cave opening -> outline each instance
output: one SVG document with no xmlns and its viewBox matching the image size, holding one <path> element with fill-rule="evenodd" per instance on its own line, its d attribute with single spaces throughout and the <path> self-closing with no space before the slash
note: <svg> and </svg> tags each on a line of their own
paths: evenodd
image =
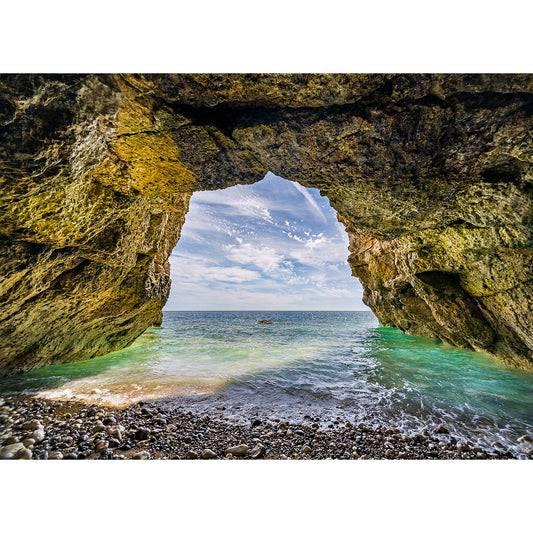
<svg viewBox="0 0 533 533">
<path fill-rule="evenodd" d="M 319 191 L 282 178 L 269 172 L 262 180 L 251 185 L 236 185 L 222 190 L 194 192 L 180 239 L 170 256 L 172 284 L 165 311 L 190 310 L 351 310 L 369 310 L 362 301 L 362 288 L 358 279 L 353 277 L 347 261 L 348 251 L 348 237 L 344 227 L 337 219 L 337 214 L 327 198 L 320 195 Z"/>
</svg>

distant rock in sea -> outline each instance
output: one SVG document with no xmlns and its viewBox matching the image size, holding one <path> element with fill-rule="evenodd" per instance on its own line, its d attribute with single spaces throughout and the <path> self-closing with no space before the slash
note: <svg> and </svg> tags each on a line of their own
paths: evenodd
<svg viewBox="0 0 533 533">
<path fill-rule="evenodd" d="M 270 320 L 259 320 L 258 319 L 257 324 L 273 324 L 276 323 Z"/>
</svg>

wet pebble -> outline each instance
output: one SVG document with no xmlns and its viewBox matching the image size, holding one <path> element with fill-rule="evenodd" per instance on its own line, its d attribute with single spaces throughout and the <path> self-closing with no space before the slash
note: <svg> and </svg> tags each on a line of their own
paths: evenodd
<svg viewBox="0 0 533 533">
<path fill-rule="evenodd" d="M 225 454 L 232 454 L 233 456 L 240 457 L 247 455 L 250 453 L 249 447 L 244 444 L 242 444 L 237 446 L 229 447 L 225 450 Z"/>
<path fill-rule="evenodd" d="M 456 439 L 447 436 L 442 423 L 432 433 L 424 428 L 415 436 L 404 434 L 397 428 L 374 428 L 362 421 L 356 426 L 340 418 L 323 420 L 306 415 L 304 423 L 295 423 L 273 418 L 261 420 L 256 412 L 248 419 L 228 417 L 214 410 L 196 415 L 191 412 L 148 404 L 136 405 L 122 409 L 95 409 L 68 402 L 60 403 L 17 399 L 0 409 L 0 418 L 10 421 L 0 431 L 1 451 L 13 458 L 20 451 L 19 455 L 39 459 L 74 458 L 118 459 L 122 457 L 131 458 L 207 458 L 212 452 L 217 457 L 237 460 L 250 458 L 263 459 L 297 458 L 308 459 L 474 459 L 499 459 L 513 456 L 504 448 L 495 448 L 489 453 L 469 442 L 458 443 Z M 528 458 L 533 448 L 525 435 L 519 439 L 522 445 L 516 455 Z M 5 447 L 19 444 L 14 453 L 6 451 Z M 436 438 L 435 433 L 444 433 L 445 437 Z M 118 450 L 129 453 L 119 455 Z"/>
<path fill-rule="evenodd" d="M 147 451 L 143 450 L 136 453 L 131 456 L 131 459 L 138 460 L 146 460 L 150 459 L 150 453 Z"/>
<path fill-rule="evenodd" d="M 211 459 L 217 457 L 217 454 L 213 451 L 210 449 L 203 449 L 200 455 L 202 459 Z M 186 457 L 189 458 L 191 457 Z"/>
<path fill-rule="evenodd" d="M 104 440 L 97 440 L 95 444 L 95 452 L 98 453 L 103 453 L 107 450 L 109 445 L 108 441 Z"/>
<path fill-rule="evenodd" d="M 139 441 L 147 440 L 150 436 L 151 432 L 149 429 L 145 428 L 139 428 L 135 433 L 134 438 Z"/>
<path fill-rule="evenodd" d="M 29 430 L 31 431 L 36 430 L 43 429 L 43 426 L 40 420 L 32 420 L 30 421 L 24 422 L 21 427 L 21 429 L 25 430 Z"/>
<path fill-rule="evenodd" d="M 43 428 L 39 428 L 32 432 L 29 438 L 34 440 L 35 442 L 39 442 L 43 441 L 45 437 L 45 433 Z"/>
<path fill-rule="evenodd" d="M 264 456 L 266 452 L 266 448 L 265 446 L 261 444 L 257 444 L 250 452 L 250 456 L 254 459 L 258 459 Z"/>
<path fill-rule="evenodd" d="M 48 459 L 51 460 L 58 460 L 63 458 L 63 456 L 62 452 L 58 451 L 50 451 L 52 452 L 48 452 Z"/>
<path fill-rule="evenodd" d="M 16 443 L 10 444 L 1 448 L 0 449 L 0 459 L 12 459 L 17 458 L 17 454 L 22 453 L 26 449 L 23 443 L 18 442 Z"/>
</svg>

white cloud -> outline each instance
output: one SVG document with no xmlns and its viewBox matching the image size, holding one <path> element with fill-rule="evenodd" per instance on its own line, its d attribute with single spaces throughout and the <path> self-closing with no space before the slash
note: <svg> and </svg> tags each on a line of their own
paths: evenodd
<svg viewBox="0 0 533 533">
<path fill-rule="evenodd" d="M 268 203 L 266 199 L 256 195 L 249 188 L 250 186 L 237 185 L 221 191 L 203 191 L 195 193 L 193 196 L 199 209 L 203 209 L 207 205 L 216 206 L 225 210 L 231 211 L 235 215 L 246 216 L 263 220 L 272 223 L 273 221 L 271 214 L 268 208 Z"/>
<path fill-rule="evenodd" d="M 223 190 L 194 193 L 182 233 L 182 237 L 171 258 L 172 291 L 166 309 L 339 309 L 362 308 L 357 280 L 352 278 L 346 261 L 348 254 L 348 237 L 326 200 L 318 197 L 316 192 L 271 175 L 269 179 L 252 186 L 237 186 Z"/>
<path fill-rule="evenodd" d="M 295 182 L 291 182 L 298 192 L 302 194 L 309 204 L 314 212 L 324 223 L 328 223 L 327 222 L 326 218 L 323 212 L 312 197 L 306 188 Z"/>
<path fill-rule="evenodd" d="M 274 248 L 263 246 L 257 246 L 249 242 L 239 246 L 233 245 L 229 245 L 225 247 L 227 254 L 227 258 L 238 263 L 245 264 L 253 264 L 262 270 L 266 273 L 270 273 L 276 270 L 284 259 L 284 256 L 279 254 Z"/>
<path fill-rule="evenodd" d="M 171 264 L 171 276 L 174 281 L 181 283 L 192 283 L 213 281 L 237 283 L 256 280 L 260 278 L 260 274 L 256 271 L 237 267 L 211 266 L 190 258 L 171 256 L 170 260 Z"/>
</svg>

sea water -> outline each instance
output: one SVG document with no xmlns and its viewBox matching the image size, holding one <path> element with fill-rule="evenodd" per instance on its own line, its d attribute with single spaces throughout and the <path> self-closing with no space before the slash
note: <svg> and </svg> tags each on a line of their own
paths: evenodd
<svg viewBox="0 0 533 533">
<path fill-rule="evenodd" d="M 455 438 L 468 441 L 485 449 L 493 449 L 500 443 L 518 455 L 530 444 L 517 442 L 520 436 L 533 433 L 533 373 L 510 368 L 484 355 L 448 346 L 434 340 L 406 335 L 394 328 L 381 327 L 371 312 L 333 312 L 214 311 L 210 312 L 165 312 L 162 327 L 149 329 L 128 348 L 85 362 L 51 366 L 0 381 L 0 392 L 32 394 L 47 398 L 76 400 L 107 405 L 123 406 L 141 400 L 158 400 L 196 412 L 217 414 L 236 421 L 252 417 L 300 421 L 311 416 L 325 425 L 333 424 L 337 418 L 371 426 L 383 425 L 397 427 L 409 435 L 444 423 Z M 271 320 L 274 324 L 258 324 L 258 320 Z"/>
</svg>

